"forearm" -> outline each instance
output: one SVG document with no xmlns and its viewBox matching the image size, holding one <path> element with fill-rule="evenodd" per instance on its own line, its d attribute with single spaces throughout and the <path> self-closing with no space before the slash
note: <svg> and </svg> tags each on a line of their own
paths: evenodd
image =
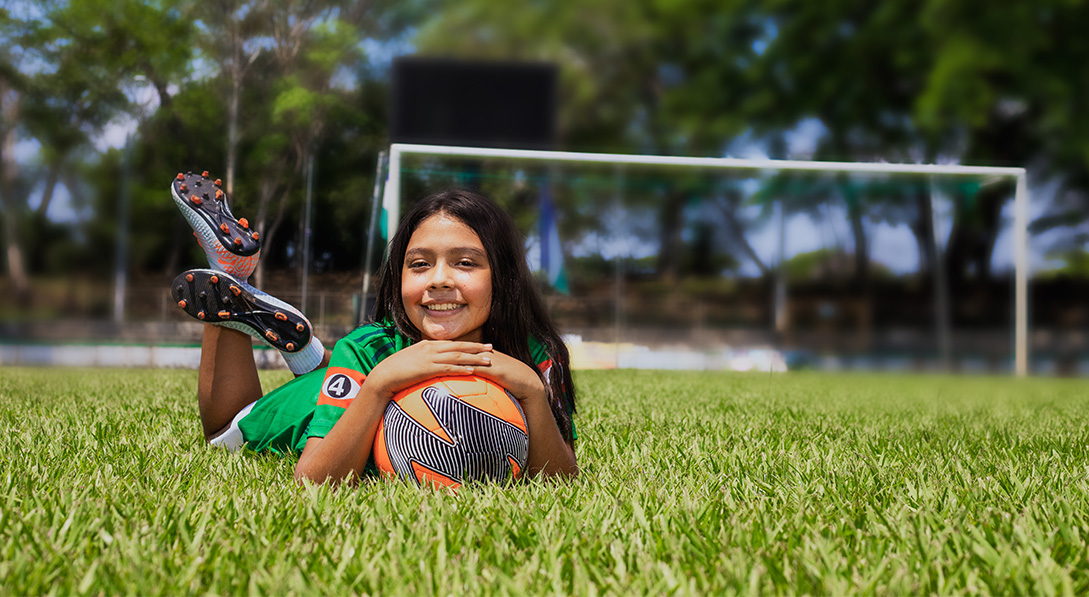
<svg viewBox="0 0 1089 597">
<path fill-rule="evenodd" d="M 370 455 L 378 425 L 388 401 L 379 400 L 364 388 L 325 437 L 309 439 L 295 469 L 295 479 L 300 480 L 305 479 L 320 483 L 328 481 L 340 482 L 351 476 L 360 477 Z"/>
<path fill-rule="evenodd" d="M 564 441 L 548 403 L 543 394 L 521 401 L 529 429 L 529 450 L 527 468 L 531 476 L 539 474 L 546 477 L 561 475 L 567 477 L 574 477 L 579 473 L 574 450 Z"/>
</svg>

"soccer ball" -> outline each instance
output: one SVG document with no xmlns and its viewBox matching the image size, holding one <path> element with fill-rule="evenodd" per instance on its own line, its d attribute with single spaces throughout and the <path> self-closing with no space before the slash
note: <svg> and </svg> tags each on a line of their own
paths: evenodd
<svg viewBox="0 0 1089 597">
<path fill-rule="evenodd" d="M 430 484 L 455 488 L 468 481 L 501 481 L 522 476 L 528 457 L 528 427 L 519 402 L 505 390 L 490 380 L 474 376 L 441 376 L 400 391 L 387 406 L 377 431 L 374 444 L 374 460 L 379 470 L 384 474 L 414 480 L 418 485 Z"/>
</svg>

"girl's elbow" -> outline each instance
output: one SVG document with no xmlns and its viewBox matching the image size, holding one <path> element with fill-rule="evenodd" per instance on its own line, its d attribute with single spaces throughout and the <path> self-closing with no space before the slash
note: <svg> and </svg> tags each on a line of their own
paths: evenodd
<svg viewBox="0 0 1089 597">
<path fill-rule="evenodd" d="M 297 484 L 302 485 L 317 483 L 318 481 L 302 460 L 300 460 L 296 465 L 294 469 L 294 479 Z"/>
</svg>

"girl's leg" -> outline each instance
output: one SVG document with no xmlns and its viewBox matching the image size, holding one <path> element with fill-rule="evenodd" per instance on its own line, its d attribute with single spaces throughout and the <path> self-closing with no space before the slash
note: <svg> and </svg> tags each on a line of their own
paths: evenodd
<svg viewBox="0 0 1089 597">
<path fill-rule="evenodd" d="M 201 357 L 198 376 L 198 407 L 206 440 L 210 439 L 229 425 L 232 420 L 243 408 L 263 395 L 253 354 L 252 342 L 250 336 L 240 331 L 206 323 L 203 328 Z"/>
<path fill-rule="evenodd" d="M 227 427 L 238 413 L 248 405 L 263 396 L 263 392 L 254 360 L 252 343 L 250 336 L 240 331 L 206 323 L 203 329 L 201 359 L 198 374 L 198 407 L 206 440 L 210 440 Z M 318 368 L 328 367 L 331 354 L 326 348 Z"/>
</svg>

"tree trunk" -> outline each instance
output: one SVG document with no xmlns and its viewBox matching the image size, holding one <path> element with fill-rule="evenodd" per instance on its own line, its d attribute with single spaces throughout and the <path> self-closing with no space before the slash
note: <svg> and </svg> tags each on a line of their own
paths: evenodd
<svg viewBox="0 0 1089 597">
<path fill-rule="evenodd" d="M 225 176 L 226 185 L 225 192 L 229 198 L 234 198 L 234 184 L 236 165 L 236 158 L 238 143 L 238 117 L 241 88 L 241 79 L 232 80 L 231 92 L 228 102 L 228 112 L 226 169 Z"/>
<path fill-rule="evenodd" d="M 663 205 L 661 213 L 660 246 L 657 262 L 658 273 L 666 280 L 676 280 L 679 275 L 683 244 L 681 235 L 683 227 L 683 211 L 685 203 L 685 192 L 673 190 L 669 193 Z"/>
<path fill-rule="evenodd" d="M 932 199 L 930 191 L 920 191 L 915 194 L 915 202 L 918 216 L 911 226 L 917 243 L 920 261 L 918 273 L 921 278 L 925 279 L 930 273 L 938 258 L 935 247 L 935 236 Z"/>
<path fill-rule="evenodd" d="M 732 191 L 725 199 L 724 203 L 716 202 L 724 216 L 731 235 L 732 240 L 739 245 L 752 262 L 759 268 L 762 276 L 767 276 L 771 273 L 769 269 L 762 261 L 744 235 L 744 228 L 741 222 L 737 218 L 735 213 L 741 200 Z"/>
<path fill-rule="evenodd" d="M 59 180 L 61 167 L 60 160 L 58 162 L 49 165 L 45 186 L 41 202 L 36 210 L 36 216 L 43 219 L 46 215 L 57 185 Z"/>
<path fill-rule="evenodd" d="M 19 98 L 17 96 L 4 103 L 3 110 L 4 136 L 0 143 L 0 206 L 3 210 L 5 254 L 7 266 L 7 270 L 20 303 L 24 303 L 29 297 L 29 282 L 26 271 L 24 255 L 18 239 L 19 200 L 14 196 L 17 191 L 15 183 L 17 175 L 17 164 L 14 158 L 15 128 L 14 123 L 18 120 Z M 8 95 L 10 90 L 4 81 L 0 81 L 0 99 Z"/>
</svg>

